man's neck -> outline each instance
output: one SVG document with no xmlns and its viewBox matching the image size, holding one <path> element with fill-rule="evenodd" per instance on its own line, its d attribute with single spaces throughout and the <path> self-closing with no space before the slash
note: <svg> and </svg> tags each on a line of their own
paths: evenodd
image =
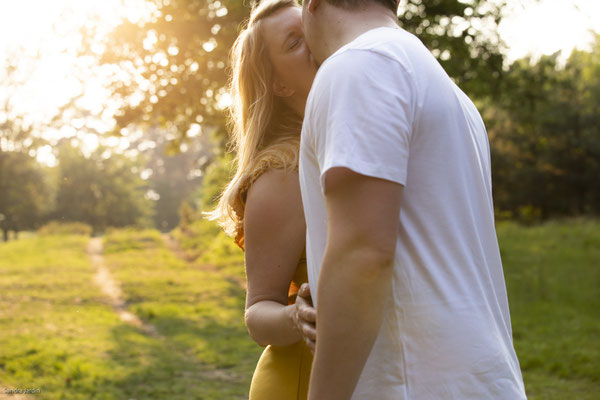
<svg viewBox="0 0 600 400">
<path fill-rule="evenodd" d="M 327 15 L 327 19 L 328 23 L 323 27 L 323 34 L 324 40 L 318 55 L 318 60 L 319 64 L 334 53 L 340 48 L 349 43 L 364 33 L 376 28 L 385 27 L 398 28 L 397 17 L 379 5 L 372 5 L 364 9 L 358 10 L 344 10 L 336 7 L 330 6 L 324 11 Z"/>
</svg>

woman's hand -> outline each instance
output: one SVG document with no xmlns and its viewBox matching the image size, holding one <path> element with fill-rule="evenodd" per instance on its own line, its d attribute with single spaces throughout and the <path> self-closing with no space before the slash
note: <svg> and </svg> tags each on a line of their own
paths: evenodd
<svg viewBox="0 0 600 400">
<path fill-rule="evenodd" d="M 294 322 L 297 328 L 302 334 L 304 340 L 313 353 L 314 353 L 316 341 L 316 310 L 313 306 L 309 284 L 305 283 L 300 288 L 297 295 L 295 305 Z"/>
</svg>

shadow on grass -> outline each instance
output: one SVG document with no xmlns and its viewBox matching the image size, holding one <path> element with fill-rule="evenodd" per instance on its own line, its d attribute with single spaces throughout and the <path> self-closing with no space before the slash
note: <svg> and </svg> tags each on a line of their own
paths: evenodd
<svg viewBox="0 0 600 400">
<path fill-rule="evenodd" d="M 95 383 L 97 388 L 113 387 L 119 396 L 104 396 L 100 392 L 96 398 L 159 399 L 242 399 L 247 398 L 250 377 L 257 358 L 257 346 L 249 340 L 245 328 L 239 325 L 224 325 L 211 318 L 206 318 L 200 323 L 173 316 L 156 316 L 152 321 L 162 337 L 157 338 L 147 337 L 135 327 L 124 325 L 114 328 L 112 332 L 115 345 L 108 355 L 112 361 L 123 372 L 115 374 L 115 378 Z"/>
</svg>

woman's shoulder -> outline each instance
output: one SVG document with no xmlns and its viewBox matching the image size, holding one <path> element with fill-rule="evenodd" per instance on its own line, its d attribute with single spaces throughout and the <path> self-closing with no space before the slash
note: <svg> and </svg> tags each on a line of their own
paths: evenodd
<svg viewBox="0 0 600 400">
<path fill-rule="evenodd" d="M 294 170 L 272 168 L 264 171 L 260 174 L 244 192 L 242 199 L 244 211 L 244 224 L 248 223 L 248 219 L 252 224 L 279 226 L 288 224 L 291 218 L 298 213 L 303 213 L 300 190 L 298 172 Z M 244 248 L 244 225 L 240 224 L 235 241 L 241 248 Z"/>
<path fill-rule="evenodd" d="M 240 192 L 243 193 L 247 191 L 259 178 L 268 173 L 281 170 L 297 170 L 297 157 L 295 158 L 278 149 L 278 148 L 283 146 L 275 145 L 277 146 L 270 146 L 260 152 L 249 166 L 248 171 L 245 175 L 245 182 L 241 185 Z M 284 145 L 284 149 L 290 146 Z"/>
<path fill-rule="evenodd" d="M 264 199 L 263 201 L 277 202 L 279 199 L 300 193 L 299 178 L 298 171 L 279 168 L 271 168 L 262 172 L 249 187 L 247 191 L 247 197 L 246 202 L 251 199 Z"/>
<path fill-rule="evenodd" d="M 285 236 L 285 232 L 292 230 L 296 227 L 304 224 L 304 216 L 297 172 L 275 169 L 267 171 L 259 177 L 249 189 L 247 195 L 244 222 L 244 230 L 251 229 L 254 233 L 254 237 L 270 237 L 274 240 L 278 240 Z"/>
</svg>

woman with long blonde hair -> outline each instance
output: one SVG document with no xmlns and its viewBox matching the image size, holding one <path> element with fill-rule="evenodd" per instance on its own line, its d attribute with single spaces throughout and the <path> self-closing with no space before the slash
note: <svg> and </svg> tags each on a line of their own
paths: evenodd
<svg viewBox="0 0 600 400">
<path fill-rule="evenodd" d="M 281 400 L 306 398 L 315 337 L 315 311 L 310 305 L 310 293 L 306 286 L 305 224 L 298 178 L 298 157 L 301 125 L 307 96 L 316 72 L 316 65 L 304 40 L 300 8 L 295 0 L 267 0 L 254 7 L 246 27 L 240 33 L 231 51 L 232 75 L 230 90 L 233 100 L 231 108 L 232 142 L 235 152 L 236 172 L 222 194 L 216 209 L 208 215 L 217 221 L 245 252 L 247 287 L 245 319 L 249 334 L 260 346 L 267 346 L 257 365 L 250 388 L 250 400 Z"/>
</svg>

